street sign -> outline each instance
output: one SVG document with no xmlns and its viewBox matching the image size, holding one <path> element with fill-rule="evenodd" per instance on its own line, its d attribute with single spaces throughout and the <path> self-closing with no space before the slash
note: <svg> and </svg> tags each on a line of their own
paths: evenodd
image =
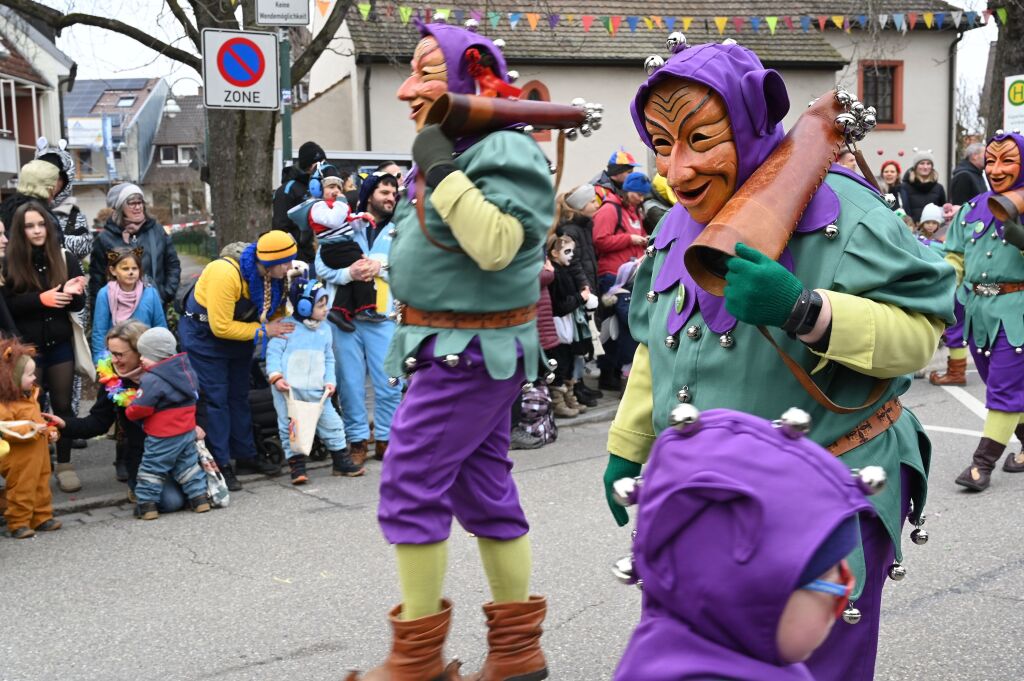
<svg viewBox="0 0 1024 681">
<path fill-rule="evenodd" d="M 1003 129 L 1007 131 L 1016 130 L 1024 130 L 1024 74 L 1006 77 L 1004 83 L 1004 110 Z"/>
<path fill-rule="evenodd" d="M 278 37 L 275 33 L 204 29 L 202 33 L 204 97 L 206 107 L 214 108 L 273 110 L 280 107 L 279 63 L 278 58 Z"/>
<path fill-rule="evenodd" d="M 257 25 L 278 26 L 292 25 L 307 26 L 310 22 L 310 0 L 256 0 L 256 21 Z"/>
</svg>

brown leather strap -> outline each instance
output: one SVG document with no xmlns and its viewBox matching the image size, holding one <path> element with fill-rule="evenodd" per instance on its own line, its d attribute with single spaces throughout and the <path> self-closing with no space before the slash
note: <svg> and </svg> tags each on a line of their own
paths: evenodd
<svg viewBox="0 0 1024 681">
<path fill-rule="evenodd" d="M 435 239 L 429 232 L 426 226 L 425 219 L 425 177 L 423 169 L 418 169 L 415 183 L 416 187 L 416 208 L 420 229 L 426 239 L 434 246 L 442 250 L 453 253 L 464 253 L 461 249 L 448 246 Z"/>
<path fill-rule="evenodd" d="M 484 313 L 479 313 L 444 311 L 425 311 L 403 304 L 398 307 L 399 324 L 405 325 L 452 329 L 497 329 L 518 326 L 536 318 L 536 304 L 510 310 Z"/>
<path fill-rule="evenodd" d="M 1003 282 L 999 283 L 973 283 L 972 290 L 975 294 L 983 296 L 991 296 L 1000 295 L 1024 291 L 1024 282 Z"/>
<path fill-rule="evenodd" d="M 566 140 L 565 130 L 561 130 L 558 135 L 557 145 L 556 166 L 556 173 L 554 185 L 554 193 L 557 195 L 562 176 L 565 150 Z"/>
<path fill-rule="evenodd" d="M 903 407 L 898 397 L 894 397 L 879 408 L 870 417 L 848 433 L 826 447 L 834 456 L 838 457 L 858 447 L 879 436 L 896 423 L 902 413 Z"/>
<path fill-rule="evenodd" d="M 878 380 L 864 403 L 856 407 L 844 407 L 835 403 L 820 389 L 807 372 L 780 347 L 775 341 L 768 330 L 763 326 L 757 326 L 759 331 L 777 352 L 785 364 L 807 393 L 820 405 L 833 413 L 844 414 L 849 414 L 861 411 L 871 406 L 883 395 L 891 383 L 891 379 Z"/>
<path fill-rule="evenodd" d="M 868 182 L 880 193 L 884 194 L 884 193 L 878 184 L 874 174 L 859 148 L 852 150 L 859 168 L 864 179 Z"/>
</svg>

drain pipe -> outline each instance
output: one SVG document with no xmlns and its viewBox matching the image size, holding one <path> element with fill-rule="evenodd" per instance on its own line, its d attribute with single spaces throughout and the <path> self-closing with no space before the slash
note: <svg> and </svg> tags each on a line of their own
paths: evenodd
<svg viewBox="0 0 1024 681">
<path fill-rule="evenodd" d="M 947 170 L 947 180 L 946 187 L 951 189 L 952 175 L 958 160 L 955 156 L 956 152 L 956 88 L 957 46 L 963 37 L 964 31 L 958 31 L 955 40 L 949 45 L 949 90 L 950 101 L 948 115 L 948 129 L 952 132 L 947 139 L 949 164 Z"/>
<path fill-rule="evenodd" d="M 372 71 L 372 60 L 368 57 L 364 57 L 364 64 L 366 68 L 363 79 L 363 108 L 365 143 L 365 147 L 366 151 L 372 151 L 371 116 L 371 104 L 370 100 Z"/>
</svg>

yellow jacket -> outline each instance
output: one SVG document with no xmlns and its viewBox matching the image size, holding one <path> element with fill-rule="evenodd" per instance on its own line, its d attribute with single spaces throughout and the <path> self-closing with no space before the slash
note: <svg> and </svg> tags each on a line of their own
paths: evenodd
<svg viewBox="0 0 1024 681">
<path fill-rule="evenodd" d="M 238 262 L 231 258 L 222 258 L 212 262 L 204 268 L 196 284 L 194 291 L 195 300 L 206 309 L 211 330 L 216 337 L 227 340 L 252 342 L 261 326 L 260 322 L 243 322 L 234 320 L 236 304 L 243 298 L 250 298 L 248 286 L 241 275 Z M 285 305 L 281 305 L 270 317 L 268 321 L 283 317 Z"/>
</svg>

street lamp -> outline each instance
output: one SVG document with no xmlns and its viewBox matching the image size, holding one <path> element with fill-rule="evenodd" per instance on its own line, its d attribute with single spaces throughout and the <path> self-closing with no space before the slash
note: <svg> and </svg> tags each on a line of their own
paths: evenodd
<svg viewBox="0 0 1024 681">
<path fill-rule="evenodd" d="M 212 203 L 209 182 L 209 132 L 208 117 L 204 107 L 199 107 L 204 109 L 203 121 L 204 133 L 204 141 L 202 161 L 199 168 L 201 181 L 205 184 L 205 197 L 208 213 Z M 173 89 L 176 84 L 185 80 L 190 81 L 198 85 L 200 92 L 203 88 L 203 84 L 200 80 L 186 75 L 177 78 L 169 84 L 170 94 L 164 103 L 163 114 L 169 119 L 173 119 L 183 111 L 173 96 Z"/>
</svg>

